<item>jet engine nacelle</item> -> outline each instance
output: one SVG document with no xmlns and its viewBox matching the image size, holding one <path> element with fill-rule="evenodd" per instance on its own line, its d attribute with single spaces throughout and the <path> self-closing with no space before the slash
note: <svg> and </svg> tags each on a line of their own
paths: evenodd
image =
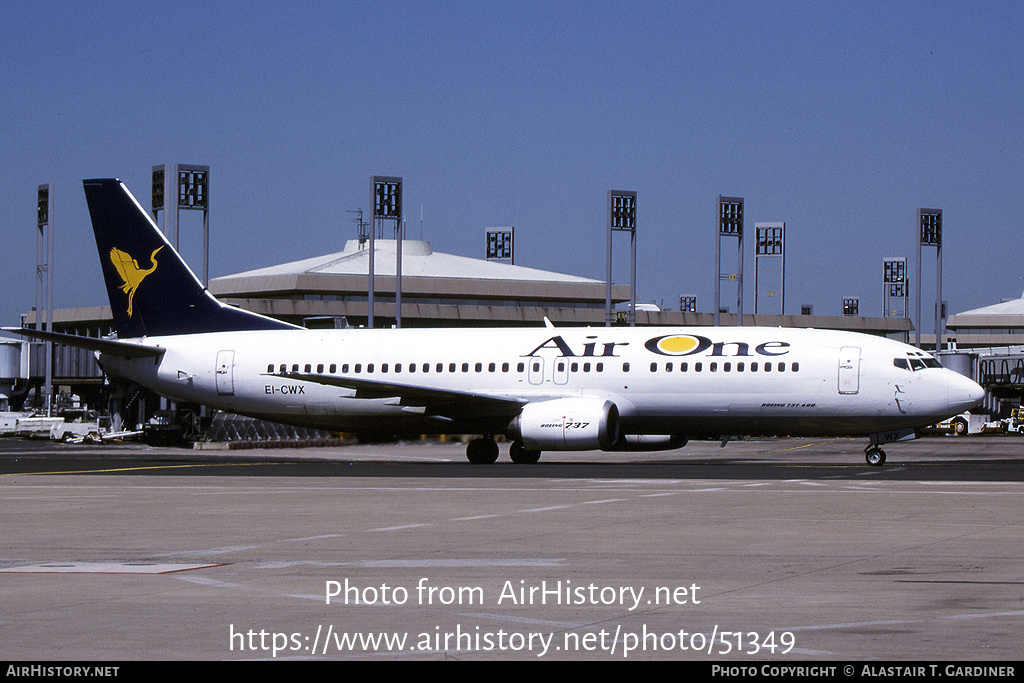
<svg viewBox="0 0 1024 683">
<path fill-rule="evenodd" d="M 527 404 L 509 426 L 509 433 L 512 438 L 521 442 L 527 450 L 612 450 L 619 436 L 619 412 L 614 402 L 598 398 L 572 397 L 551 400 Z"/>
</svg>

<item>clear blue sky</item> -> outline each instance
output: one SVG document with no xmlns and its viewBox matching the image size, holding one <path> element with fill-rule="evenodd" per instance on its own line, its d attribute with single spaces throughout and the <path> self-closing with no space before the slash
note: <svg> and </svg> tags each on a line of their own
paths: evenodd
<svg viewBox="0 0 1024 683">
<path fill-rule="evenodd" d="M 907 255 L 913 271 L 916 208 L 944 210 L 944 295 L 954 313 L 1022 295 L 1022 218 L 1024 214 L 1024 52 L 1020 48 L 1024 3 L 1016 2 L 559 2 L 304 2 L 6 3 L 2 34 L 3 74 L 0 224 L 4 239 L 2 324 L 15 324 L 34 303 L 35 197 L 38 184 L 55 183 L 54 218 L 58 231 L 56 307 L 106 304 L 81 185 L 82 178 L 120 176 L 148 208 L 151 166 L 170 162 L 211 166 L 212 277 L 339 250 L 356 232 L 349 209 L 367 208 L 370 175 L 403 176 L 410 237 L 425 236 L 437 250 L 481 258 L 484 226 L 515 225 L 518 264 L 604 279 L 606 190 L 638 191 L 639 299 L 677 308 L 679 294 L 697 294 L 699 310 L 712 311 L 715 197 L 720 194 L 745 197 L 748 237 L 746 311 L 753 302 L 753 222 L 787 221 L 787 309 L 813 302 L 817 314 L 839 314 L 842 295 L 860 296 L 862 314 L 880 315 L 882 258 Z M 617 282 L 628 282 L 627 239 L 615 243 Z M 199 271 L 199 228 L 182 249 Z M 934 286 L 926 283 L 925 320 L 929 320 Z M 925 250 L 926 273 L 934 271 L 934 250 Z"/>
</svg>

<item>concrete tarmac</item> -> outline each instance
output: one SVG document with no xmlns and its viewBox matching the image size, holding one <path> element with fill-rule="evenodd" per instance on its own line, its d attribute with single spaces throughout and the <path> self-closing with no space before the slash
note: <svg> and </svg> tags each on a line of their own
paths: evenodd
<svg viewBox="0 0 1024 683">
<path fill-rule="evenodd" d="M 862 439 L 795 439 L 695 442 L 680 450 L 656 453 L 546 453 L 537 465 L 514 465 L 505 458 L 490 467 L 467 464 L 462 444 L 428 442 L 290 450 L 198 451 L 141 446 L 71 446 L 40 441 L 0 440 L 0 614 L 4 625 L 0 660 L 600 660 L 698 660 L 734 664 L 832 662 L 1021 660 L 1020 630 L 1024 613 L 1024 438 L 1014 436 L 932 437 L 888 446 L 886 467 L 865 466 Z"/>
</svg>

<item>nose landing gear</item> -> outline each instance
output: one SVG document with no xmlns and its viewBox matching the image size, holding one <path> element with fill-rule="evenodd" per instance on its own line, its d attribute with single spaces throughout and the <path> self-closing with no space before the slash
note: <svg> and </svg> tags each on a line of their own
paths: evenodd
<svg viewBox="0 0 1024 683">
<path fill-rule="evenodd" d="M 873 433 L 869 435 L 869 444 L 865 449 L 865 458 L 868 465 L 875 466 L 880 466 L 884 464 L 886 460 L 886 456 L 885 451 L 881 449 L 880 445 L 886 443 L 909 440 L 916 438 L 916 430 L 912 428 L 907 429 L 901 429 L 888 432 L 883 432 Z"/>
<path fill-rule="evenodd" d="M 868 465 L 875 466 L 880 466 L 884 464 L 886 460 L 886 455 L 885 451 L 876 445 L 870 445 L 865 450 L 865 458 Z"/>
</svg>

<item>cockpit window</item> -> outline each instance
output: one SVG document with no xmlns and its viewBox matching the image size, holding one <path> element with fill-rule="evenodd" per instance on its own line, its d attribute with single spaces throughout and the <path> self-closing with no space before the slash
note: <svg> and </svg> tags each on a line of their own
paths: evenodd
<svg viewBox="0 0 1024 683">
<path fill-rule="evenodd" d="M 893 365 L 898 368 L 914 371 L 918 371 L 927 368 L 941 368 L 942 366 L 936 359 L 925 354 L 920 354 L 905 358 L 897 358 L 893 359 Z"/>
</svg>

